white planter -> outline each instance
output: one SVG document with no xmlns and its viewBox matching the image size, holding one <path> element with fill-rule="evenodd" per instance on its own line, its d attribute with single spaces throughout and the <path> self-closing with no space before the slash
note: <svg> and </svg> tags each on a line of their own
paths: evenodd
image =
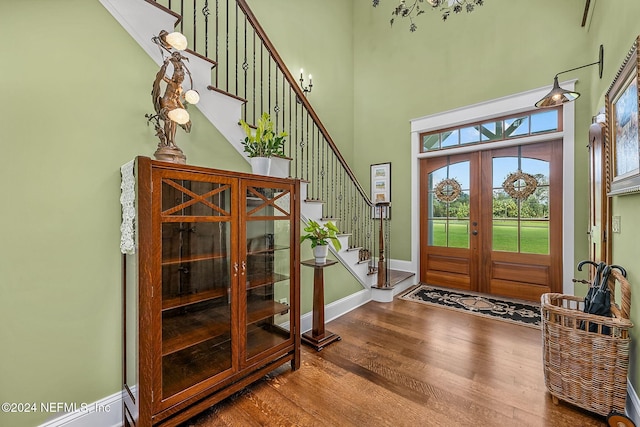
<svg viewBox="0 0 640 427">
<path fill-rule="evenodd" d="M 262 175 L 269 175 L 270 172 L 271 158 L 265 157 L 251 157 L 250 160 L 253 174 Z"/>
<path fill-rule="evenodd" d="M 326 259 L 328 254 L 328 245 L 317 245 L 317 246 L 313 248 L 315 260 L 315 262 L 319 264 L 323 264 L 326 263 Z"/>
<path fill-rule="evenodd" d="M 270 176 L 277 177 L 286 178 L 290 176 L 290 168 L 291 158 L 277 156 L 273 156 L 271 159 Z"/>
</svg>

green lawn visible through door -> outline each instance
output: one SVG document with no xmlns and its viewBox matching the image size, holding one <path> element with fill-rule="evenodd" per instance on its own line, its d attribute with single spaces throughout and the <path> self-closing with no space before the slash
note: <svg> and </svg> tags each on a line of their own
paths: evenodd
<svg viewBox="0 0 640 427">
<path fill-rule="evenodd" d="M 458 222 L 455 220 L 451 221 L 447 224 L 446 220 L 433 220 L 432 240 L 432 246 L 442 246 L 468 248 L 469 233 L 468 226 L 468 222 Z M 549 225 L 548 221 L 520 221 L 521 245 L 520 252 L 524 253 L 543 254 L 549 254 Z M 493 250 L 500 251 L 518 252 L 517 243 L 517 234 L 518 232 L 517 221 L 505 221 L 493 220 Z M 448 246 L 446 241 L 447 235 L 446 230 L 447 226 L 449 229 L 449 239 Z"/>
</svg>

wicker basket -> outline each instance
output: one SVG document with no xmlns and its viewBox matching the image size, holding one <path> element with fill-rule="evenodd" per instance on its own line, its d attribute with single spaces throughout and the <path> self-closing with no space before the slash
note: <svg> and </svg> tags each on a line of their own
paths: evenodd
<svg viewBox="0 0 640 427">
<path fill-rule="evenodd" d="M 630 306 L 630 284 L 618 271 L 613 270 L 608 282 L 612 297 L 612 318 L 584 313 L 584 298 L 556 293 L 547 293 L 542 295 L 541 299 L 544 369 L 545 383 L 555 402 L 560 399 L 601 415 L 606 415 L 613 411 L 624 413 L 625 408 L 630 341 L 629 330 L 633 325 L 629 320 Z M 621 291 L 621 303 L 619 307 L 613 303 L 616 282 L 620 283 Z M 597 332 L 589 332 L 589 324 L 597 325 Z"/>
</svg>

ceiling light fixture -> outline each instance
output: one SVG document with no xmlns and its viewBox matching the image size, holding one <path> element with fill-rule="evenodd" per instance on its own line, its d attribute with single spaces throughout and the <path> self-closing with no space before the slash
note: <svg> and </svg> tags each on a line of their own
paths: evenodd
<svg viewBox="0 0 640 427">
<path fill-rule="evenodd" d="M 413 18 L 425 12 L 425 8 L 420 7 L 420 3 L 427 3 L 433 9 L 438 9 L 442 15 L 442 19 L 446 21 L 452 12 L 456 14 L 464 10 L 468 13 L 472 12 L 476 6 L 482 6 L 485 0 L 410 0 L 408 6 L 406 0 L 401 0 L 399 4 L 394 8 L 390 22 L 392 26 L 396 17 L 409 18 L 410 22 L 409 30 L 412 32 L 416 31 L 417 25 L 413 22 Z M 373 7 L 378 7 L 380 0 L 372 0 Z"/>
</svg>

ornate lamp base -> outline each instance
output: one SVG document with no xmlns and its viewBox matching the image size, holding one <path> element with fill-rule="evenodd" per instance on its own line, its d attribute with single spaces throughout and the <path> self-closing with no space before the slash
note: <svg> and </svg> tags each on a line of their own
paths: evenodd
<svg viewBox="0 0 640 427">
<path fill-rule="evenodd" d="M 154 154 L 155 159 L 162 161 L 170 162 L 178 164 L 186 164 L 186 156 L 179 147 L 175 146 L 175 147 L 162 146 L 157 149 Z"/>
</svg>

